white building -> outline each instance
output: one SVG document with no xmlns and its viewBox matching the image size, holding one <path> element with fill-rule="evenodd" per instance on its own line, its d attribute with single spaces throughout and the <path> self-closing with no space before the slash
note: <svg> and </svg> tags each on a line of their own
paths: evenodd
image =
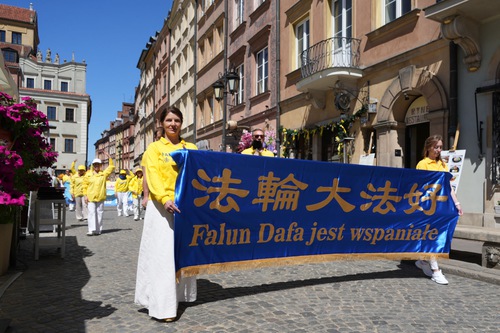
<svg viewBox="0 0 500 333">
<path fill-rule="evenodd" d="M 86 62 L 79 63 L 72 60 L 68 62 L 64 61 L 60 64 L 59 55 L 53 61 L 48 50 L 44 62 L 39 51 L 36 59 L 24 58 L 19 58 L 19 66 L 23 75 L 19 93 L 21 97 L 29 96 L 37 102 L 37 109 L 45 113 L 49 120 L 50 128 L 50 142 L 59 155 L 55 168 L 57 173 L 69 168 L 75 159 L 77 165 L 82 164 L 87 165 L 88 126 L 91 118 L 91 98 L 86 92 Z"/>
</svg>

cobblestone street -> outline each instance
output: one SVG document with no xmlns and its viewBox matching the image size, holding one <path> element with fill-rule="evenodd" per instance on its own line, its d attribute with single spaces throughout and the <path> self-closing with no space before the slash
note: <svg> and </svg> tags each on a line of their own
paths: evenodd
<svg viewBox="0 0 500 333">
<path fill-rule="evenodd" d="M 0 319 L 11 319 L 9 332 L 87 332 L 92 333 L 113 332 L 403 332 L 498 332 L 500 320 L 500 288 L 495 284 L 450 273 L 443 260 L 443 270 L 450 284 L 445 286 L 435 284 L 410 262 L 388 261 L 347 261 L 231 272 L 198 276 L 198 302 L 181 305 L 179 321 L 172 323 L 162 323 L 149 318 L 147 311 L 133 304 L 137 257 L 143 221 L 134 221 L 132 217 L 117 217 L 113 208 L 106 208 L 104 215 L 104 231 L 101 236 L 86 237 L 86 223 L 76 222 L 73 212 L 68 212 L 66 259 L 61 259 L 55 250 L 42 250 L 38 261 L 34 261 L 31 235 L 21 242 L 17 270 L 12 270 L 0 279 L 0 287 L 17 273 L 22 272 L 5 290 L 0 300 Z"/>
</svg>

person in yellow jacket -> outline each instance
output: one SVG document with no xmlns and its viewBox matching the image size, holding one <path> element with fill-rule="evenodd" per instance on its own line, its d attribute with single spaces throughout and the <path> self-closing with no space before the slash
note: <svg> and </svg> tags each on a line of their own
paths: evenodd
<svg viewBox="0 0 500 333">
<path fill-rule="evenodd" d="M 180 136 L 183 119 L 182 113 L 174 106 L 163 110 L 160 116 L 160 122 L 165 131 L 164 137 L 150 144 L 143 156 L 142 164 L 146 169 L 150 198 L 147 205 L 138 259 L 136 285 L 134 302 L 139 305 L 148 309 L 149 316 L 169 323 L 176 319 L 179 302 L 192 302 L 196 300 L 196 277 L 181 277 L 176 281 L 174 250 L 174 213 L 179 214 L 181 213 L 174 200 L 175 187 L 178 169 L 176 164 L 170 155 L 173 151 L 181 149 L 197 149 L 196 145 L 183 141 Z"/>
<path fill-rule="evenodd" d="M 141 167 L 137 167 L 135 171 L 135 175 L 130 181 L 129 186 L 129 190 L 132 194 L 133 202 L 134 220 L 136 221 L 143 218 L 141 218 L 141 214 L 141 209 L 142 202 L 141 204 L 143 193 L 143 172 Z"/>
<path fill-rule="evenodd" d="M 87 171 L 85 165 L 79 165 L 77 169 L 77 174 L 72 176 L 70 181 L 71 183 L 70 187 L 71 195 L 76 207 L 75 210 L 76 219 L 79 221 L 83 221 L 88 219 L 88 207 L 84 199 L 84 179 Z"/>
<path fill-rule="evenodd" d="M 84 181 L 84 189 L 85 201 L 88 205 L 88 236 L 96 235 L 100 235 L 103 228 L 102 219 L 104 208 L 104 202 L 106 198 L 106 181 L 114 170 L 114 165 L 112 160 L 107 153 L 103 153 L 109 158 L 109 166 L 103 171 L 101 170 L 102 166 L 102 161 L 97 158 L 93 160 L 92 165 L 93 171 L 85 176 Z"/>
<path fill-rule="evenodd" d="M 128 205 L 129 183 L 133 176 L 128 169 L 127 171 L 124 170 L 120 170 L 119 176 L 115 183 L 115 193 L 117 201 L 117 210 L 118 216 L 122 216 L 122 213 L 126 217 L 130 216 L 128 215 Z"/>
</svg>

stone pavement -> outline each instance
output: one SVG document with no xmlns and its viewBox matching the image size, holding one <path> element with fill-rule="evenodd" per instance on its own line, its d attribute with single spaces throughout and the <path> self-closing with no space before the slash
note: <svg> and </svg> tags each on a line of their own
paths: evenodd
<svg viewBox="0 0 500 333">
<path fill-rule="evenodd" d="M 116 332 L 355 332 L 499 332 L 500 314 L 500 270 L 482 269 L 477 265 L 445 260 L 441 265 L 450 283 L 447 287 L 436 285 L 410 262 L 388 261 L 347 261 L 231 272 L 198 276 L 198 302 L 181 305 L 179 321 L 167 324 L 149 318 L 146 311 L 133 303 L 137 257 L 143 222 L 124 217 L 117 217 L 114 209 L 106 208 L 104 215 L 105 232 L 101 236 L 86 237 L 86 223 L 76 222 L 73 212 L 68 212 L 67 249 L 65 259 L 61 259 L 55 250 L 42 250 L 39 261 L 33 261 L 32 237 L 21 241 L 17 267 L 0 278 L 0 333 L 2 320 L 10 318 L 10 327 L 7 332 L 29 333 L 40 332 L 87 332 L 91 333 Z"/>
</svg>

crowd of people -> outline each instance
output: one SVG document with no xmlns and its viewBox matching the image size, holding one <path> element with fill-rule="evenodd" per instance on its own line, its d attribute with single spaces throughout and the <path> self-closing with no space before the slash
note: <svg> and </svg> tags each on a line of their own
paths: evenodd
<svg viewBox="0 0 500 333">
<path fill-rule="evenodd" d="M 171 322 L 177 320 L 178 302 L 194 302 L 197 296 L 196 277 L 176 277 L 174 254 L 174 215 L 183 213 L 175 202 L 175 187 L 178 170 L 176 164 L 170 156 L 171 152 L 181 149 L 197 149 L 196 145 L 185 141 L 180 135 L 183 120 L 183 116 L 179 109 L 171 107 L 162 112 L 159 120 L 162 127 L 157 130 L 155 141 L 149 145 L 143 156 L 140 167 L 136 168 L 133 173 L 129 170 L 121 170 L 115 183 L 115 191 L 117 202 L 117 216 L 129 216 L 129 193 L 132 197 L 134 220 L 141 220 L 141 211 L 145 210 L 143 231 L 140 245 L 136 278 L 135 303 L 146 308 L 150 317 L 163 322 Z M 69 204 L 73 203 L 78 221 L 88 220 L 88 236 L 99 235 L 103 229 L 102 221 L 103 207 L 106 196 L 106 182 L 116 167 L 108 154 L 109 166 L 103 170 L 101 160 L 94 159 L 90 168 L 80 165 L 74 170 L 75 160 L 67 173 L 61 177 L 61 184 L 69 183 Z M 447 171 L 446 164 L 441 160 L 442 140 L 440 136 L 431 136 L 425 143 L 423 160 L 417 164 L 417 169 L 437 171 Z M 264 132 L 260 129 L 253 129 L 252 134 L 252 146 L 241 154 L 269 157 L 274 157 L 273 153 L 267 150 L 263 144 Z M 436 260 L 417 260 L 416 265 L 437 284 L 449 284 L 439 268 Z M 457 214 L 462 215 L 462 209 L 452 188 L 452 199 L 457 209 Z"/>
<path fill-rule="evenodd" d="M 53 176 L 52 186 L 62 188 L 64 188 L 64 196 L 67 206 L 70 211 L 75 211 L 75 216 L 78 221 L 88 221 L 88 236 L 101 235 L 103 226 L 102 223 L 102 217 L 104 209 L 104 204 L 108 194 L 106 185 L 114 171 L 115 167 L 112 159 L 106 152 L 102 152 L 108 157 L 109 165 L 103 169 L 103 164 L 101 160 L 97 158 L 93 160 L 91 165 L 87 168 L 84 164 L 79 165 L 75 170 L 76 160 L 73 161 L 70 168 L 57 176 Z M 139 166 L 133 173 L 129 170 L 120 170 L 118 178 L 115 182 L 115 195 L 117 203 L 117 215 L 127 217 L 133 213 L 135 222 L 142 218 L 141 214 L 143 210 L 141 208 L 143 201 L 143 170 Z M 129 200 L 132 199 L 132 206 L 129 208 Z"/>
</svg>

